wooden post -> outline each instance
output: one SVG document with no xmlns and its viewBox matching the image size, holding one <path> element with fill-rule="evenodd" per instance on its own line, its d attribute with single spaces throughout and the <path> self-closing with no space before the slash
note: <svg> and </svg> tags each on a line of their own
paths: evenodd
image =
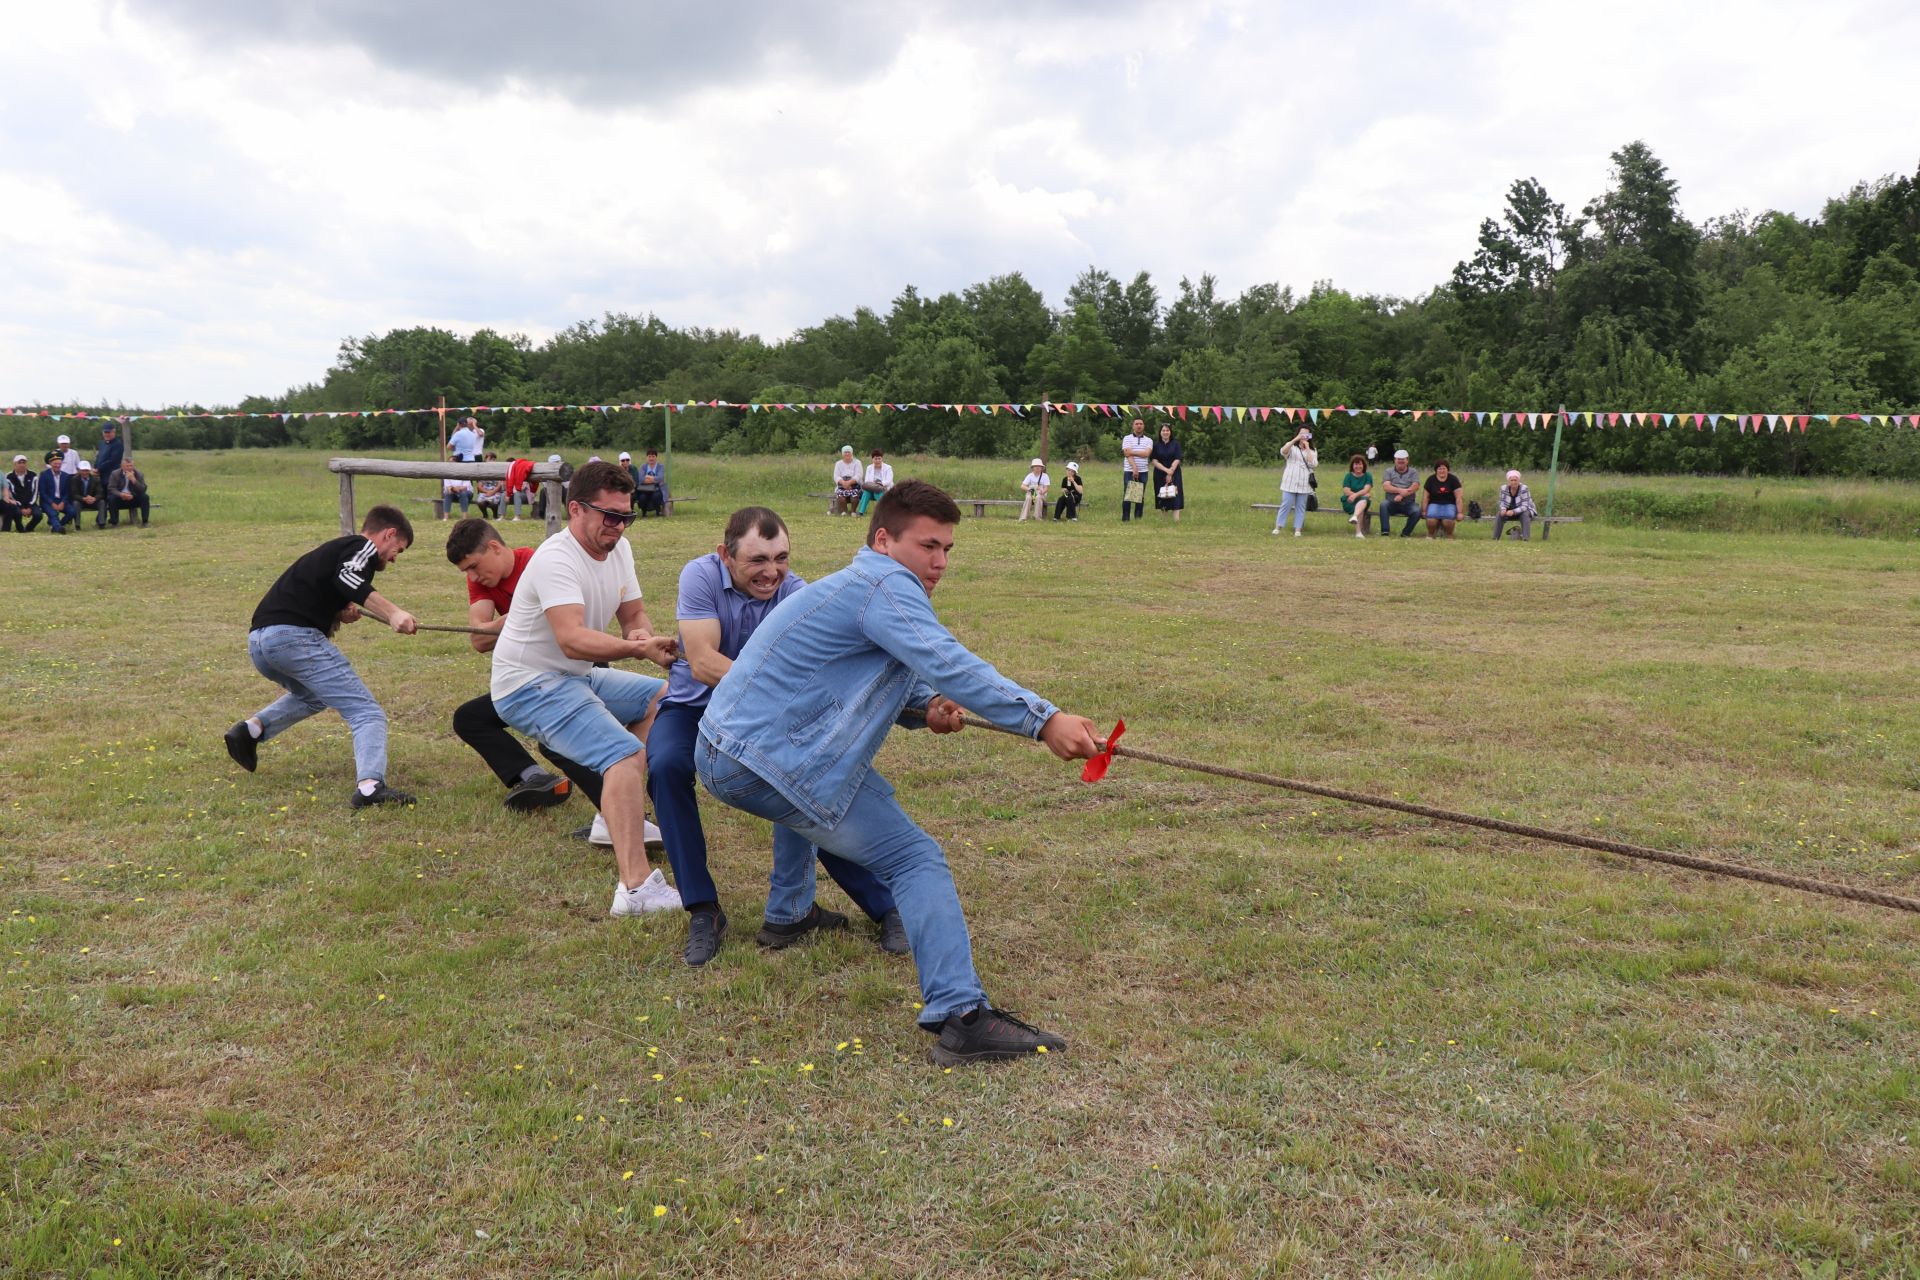
<svg viewBox="0 0 1920 1280">
<path fill-rule="evenodd" d="M 662 487 L 664 491 L 661 512 L 663 516 L 671 516 L 671 498 L 673 491 L 671 480 L 671 459 L 672 455 L 671 434 L 672 410 L 669 405 L 664 411 L 664 447 L 662 463 Z"/>
<path fill-rule="evenodd" d="M 1557 478 L 1557 470 L 1563 427 L 1566 417 L 1565 406 L 1561 403 L 1557 415 L 1549 478 L 1549 486 L 1545 516 L 1542 527 L 1542 541 L 1547 540 L 1550 535 Z"/>
<path fill-rule="evenodd" d="M 437 397 L 437 412 L 439 436 L 439 460 L 444 463 L 447 459 L 447 431 L 445 423 L 446 411 L 445 395 Z M 438 488 L 433 498 L 433 508 L 436 518 L 449 514 L 445 506 L 446 493 L 444 483 L 436 481 Z"/>
<path fill-rule="evenodd" d="M 1049 446 L 1050 424 L 1050 401 L 1043 392 L 1042 411 L 1042 428 L 1039 453 L 1044 464 L 1050 462 Z"/>
<path fill-rule="evenodd" d="M 561 530 L 566 520 L 565 505 L 562 499 L 562 486 L 558 480 L 547 480 L 543 486 L 546 513 L 545 522 L 545 534 L 550 537 Z"/>
<path fill-rule="evenodd" d="M 339 508 L 342 535 L 356 533 L 353 474 L 342 471 L 340 475 L 339 485 L 340 491 Z"/>
</svg>

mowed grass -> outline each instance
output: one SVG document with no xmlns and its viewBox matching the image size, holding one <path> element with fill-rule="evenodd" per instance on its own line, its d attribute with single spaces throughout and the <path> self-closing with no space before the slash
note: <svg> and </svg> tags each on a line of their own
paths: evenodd
<svg viewBox="0 0 1920 1280">
<path fill-rule="evenodd" d="M 927 1065 L 911 963 L 880 955 L 865 928 L 779 955 L 756 950 L 767 828 L 708 803 L 708 835 L 734 931 L 716 964 L 685 970 L 682 920 L 608 921 L 611 859 L 565 838 L 586 804 L 515 818 L 448 718 L 488 677 L 463 638 L 349 627 L 341 642 L 392 717 L 393 782 L 422 794 L 415 810 L 349 816 L 350 740 L 338 717 L 316 718 L 265 748 L 257 775 L 231 765 L 219 734 L 274 694 L 245 661 L 247 616 L 274 575 L 335 528 L 336 482 L 315 454 L 143 455 L 160 507 L 149 531 L 0 538 L 11 607 L 0 618 L 0 681 L 10 710 L 0 765 L 0 1275 L 717 1275 L 1920 1275 L 1920 1051 L 1914 918 L 1123 762 L 1093 788 L 1037 747 L 989 734 L 892 736 L 880 764 L 951 858 L 993 998 L 1070 1037 L 1069 1054 L 951 1075 Z M 1273 473 L 1197 471 L 1186 521 L 1121 527 L 1106 466 L 1078 526 L 967 519 L 936 606 L 961 639 L 1013 677 L 1106 724 L 1123 714 L 1137 746 L 1919 895 L 1920 575 L 1909 542 L 1564 527 L 1545 545 L 1352 539 L 1336 517 L 1276 540 L 1246 502 L 1272 499 Z M 768 501 L 792 521 L 797 569 L 814 577 L 845 564 L 862 531 L 820 512 L 822 459 L 679 460 L 675 485 L 702 500 L 631 535 L 653 618 L 670 620 L 678 567 L 711 546 L 733 505 Z M 361 501 L 404 499 L 421 538 L 379 586 L 426 621 L 459 622 L 465 598 L 415 484 L 361 482 Z M 973 497 L 1010 491 L 1019 465 L 894 460 Z"/>
</svg>

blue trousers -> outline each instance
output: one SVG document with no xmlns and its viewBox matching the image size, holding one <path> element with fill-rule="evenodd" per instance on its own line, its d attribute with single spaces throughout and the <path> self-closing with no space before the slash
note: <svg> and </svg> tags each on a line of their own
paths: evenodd
<svg viewBox="0 0 1920 1280">
<path fill-rule="evenodd" d="M 756 772 L 702 740 L 695 749 L 699 778 L 718 800 L 789 828 L 824 851 L 831 851 L 875 873 L 895 896 L 921 981 L 923 1008 L 917 1018 L 923 1027 L 938 1028 L 949 1016 L 967 1011 L 987 1001 L 973 963 L 969 932 L 954 882 L 940 845 L 905 814 L 886 781 L 870 769 L 845 815 L 831 828 L 816 825 Z"/>
<path fill-rule="evenodd" d="M 387 716 L 339 648 L 319 631 L 309 627 L 278 625 L 252 631 L 248 638 L 249 655 L 257 672 L 287 690 L 283 696 L 256 714 L 263 728 L 262 744 L 297 723 L 330 708 L 338 712 L 348 724 L 353 739 L 357 779 L 385 780 L 387 765 Z"/>
<path fill-rule="evenodd" d="M 705 706 L 662 702 L 647 739 L 647 786 L 682 901 L 688 909 L 718 902 L 718 893 L 707 866 L 707 850 L 695 786 L 695 750 Z M 876 922 L 895 907 L 893 896 L 879 878 L 865 867 L 818 848 L 787 826 L 774 825 L 773 860 L 765 918 L 770 923 L 790 924 L 807 917 L 815 898 L 815 858 L 860 910 Z"/>
</svg>

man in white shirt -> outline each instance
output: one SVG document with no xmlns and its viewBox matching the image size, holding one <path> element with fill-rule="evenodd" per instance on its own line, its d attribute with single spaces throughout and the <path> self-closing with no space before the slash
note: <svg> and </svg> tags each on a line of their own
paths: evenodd
<svg viewBox="0 0 1920 1280">
<path fill-rule="evenodd" d="M 60 454 L 59 468 L 62 473 L 70 478 L 77 476 L 80 455 L 72 446 L 69 436 L 62 434 L 57 437 L 57 449 Z"/>
<path fill-rule="evenodd" d="M 1153 443 L 1140 418 L 1131 422 L 1130 432 L 1123 440 L 1122 521 L 1127 522 L 1131 516 L 1143 516 L 1144 500 L 1148 479 L 1149 462 Z M 1130 502 L 1128 498 L 1128 485 L 1138 482 L 1140 499 Z"/>
<path fill-rule="evenodd" d="M 470 462 L 479 459 L 482 446 L 482 435 L 478 432 L 476 419 L 469 417 L 462 419 L 447 443 L 450 461 Z"/>
<path fill-rule="evenodd" d="M 883 451 L 877 448 L 872 451 L 870 462 L 864 473 L 861 498 L 856 514 L 865 515 L 870 505 L 881 495 L 893 487 L 894 481 L 893 469 L 883 461 Z"/>
<path fill-rule="evenodd" d="M 1030 472 L 1022 478 L 1021 485 L 1023 496 L 1019 520 L 1023 522 L 1028 519 L 1030 509 L 1035 520 L 1045 520 L 1047 496 L 1050 486 L 1050 478 L 1045 470 L 1045 463 L 1041 458 L 1034 458 L 1030 465 Z"/>
<path fill-rule="evenodd" d="M 642 657 L 669 668 L 678 654 L 673 637 L 654 635 L 642 599 L 625 530 L 632 521 L 632 479 L 622 467 L 596 459 L 575 472 L 568 487 L 568 527 L 544 541 L 523 570 L 493 652 L 491 697 L 499 717 L 509 726 L 604 777 L 601 808 L 611 833 L 620 878 L 609 914 L 620 916 L 680 908 L 680 896 L 647 861 L 644 830 L 645 774 L 644 740 L 665 680 L 594 664 Z M 610 618 L 619 622 L 619 637 L 603 630 Z"/>
</svg>

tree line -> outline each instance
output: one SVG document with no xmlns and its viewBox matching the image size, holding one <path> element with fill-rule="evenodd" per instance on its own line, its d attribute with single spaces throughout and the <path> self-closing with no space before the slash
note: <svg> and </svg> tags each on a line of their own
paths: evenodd
<svg viewBox="0 0 1920 1280">
<path fill-rule="evenodd" d="M 578 323 L 540 344 L 485 328 L 467 337 L 429 327 L 347 339 L 321 380 L 234 406 L 242 411 L 411 408 L 429 404 L 569 404 L 701 399 L 822 402 L 1079 401 L 1537 410 L 1910 413 L 1920 411 L 1920 173 L 1859 184 L 1810 218 L 1774 211 L 1689 222 L 1678 208 L 1678 185 L 1649 147 L 1638 140 L 1613 153 L 1609 186 L 1572 213 L 1535 179 L 1518 179 L 1448 280 L 1413 298 L 1352 294 L 1323 281 L 1304 293 L 1270 283 L 1224 297 L 1212 275 L 1181 279 L 1169 298 L 1144 270 L 1126 279 L 1089 266 L 1055 307 L 1017 271 L 932 297 L 909 285 L 883 311 L 863 306 L 771 342 L 732 329 L 676 328 L 655 314 L 614 313 Z M 1783 435 L 1740 435 L 1729 420 L 1717 431 L 1639 428 L 1566 432 L 1563 464 L 1613 470 L 1788 474 L 1831 473 L 1920 477 L 1920 431 L 1855 423 Z M 791 415 L 700 409 L 673 418 L 675 449 L 732 453 L 833 450 L 844 441 L 901 452 L 1017 457 L 1035 449 L 1038 425 L 1027 418 L 929 413 Z M 435 438 L 438 425 L 430 416 L 142 424 L 148 445 L 317 445 L 359 448 L 418 446 Z M 1324 434 L 1334 452 L 1374 442 L 1478 464 L 1543 465 L 1552 432 L 1339 415 Z M 661 414 L 518 414 L 489 424 L 496 447 L 528 449 L 658 444 Z M 1271 462 L 1286 432 L 1274 423 L 1191 420 L 1177 427 L 1194 461 Z M 1117 457 L 1118 424 L 1098 416 L 1055 417 L 1051 451 L 1060 456 Z"/>
</svg>

